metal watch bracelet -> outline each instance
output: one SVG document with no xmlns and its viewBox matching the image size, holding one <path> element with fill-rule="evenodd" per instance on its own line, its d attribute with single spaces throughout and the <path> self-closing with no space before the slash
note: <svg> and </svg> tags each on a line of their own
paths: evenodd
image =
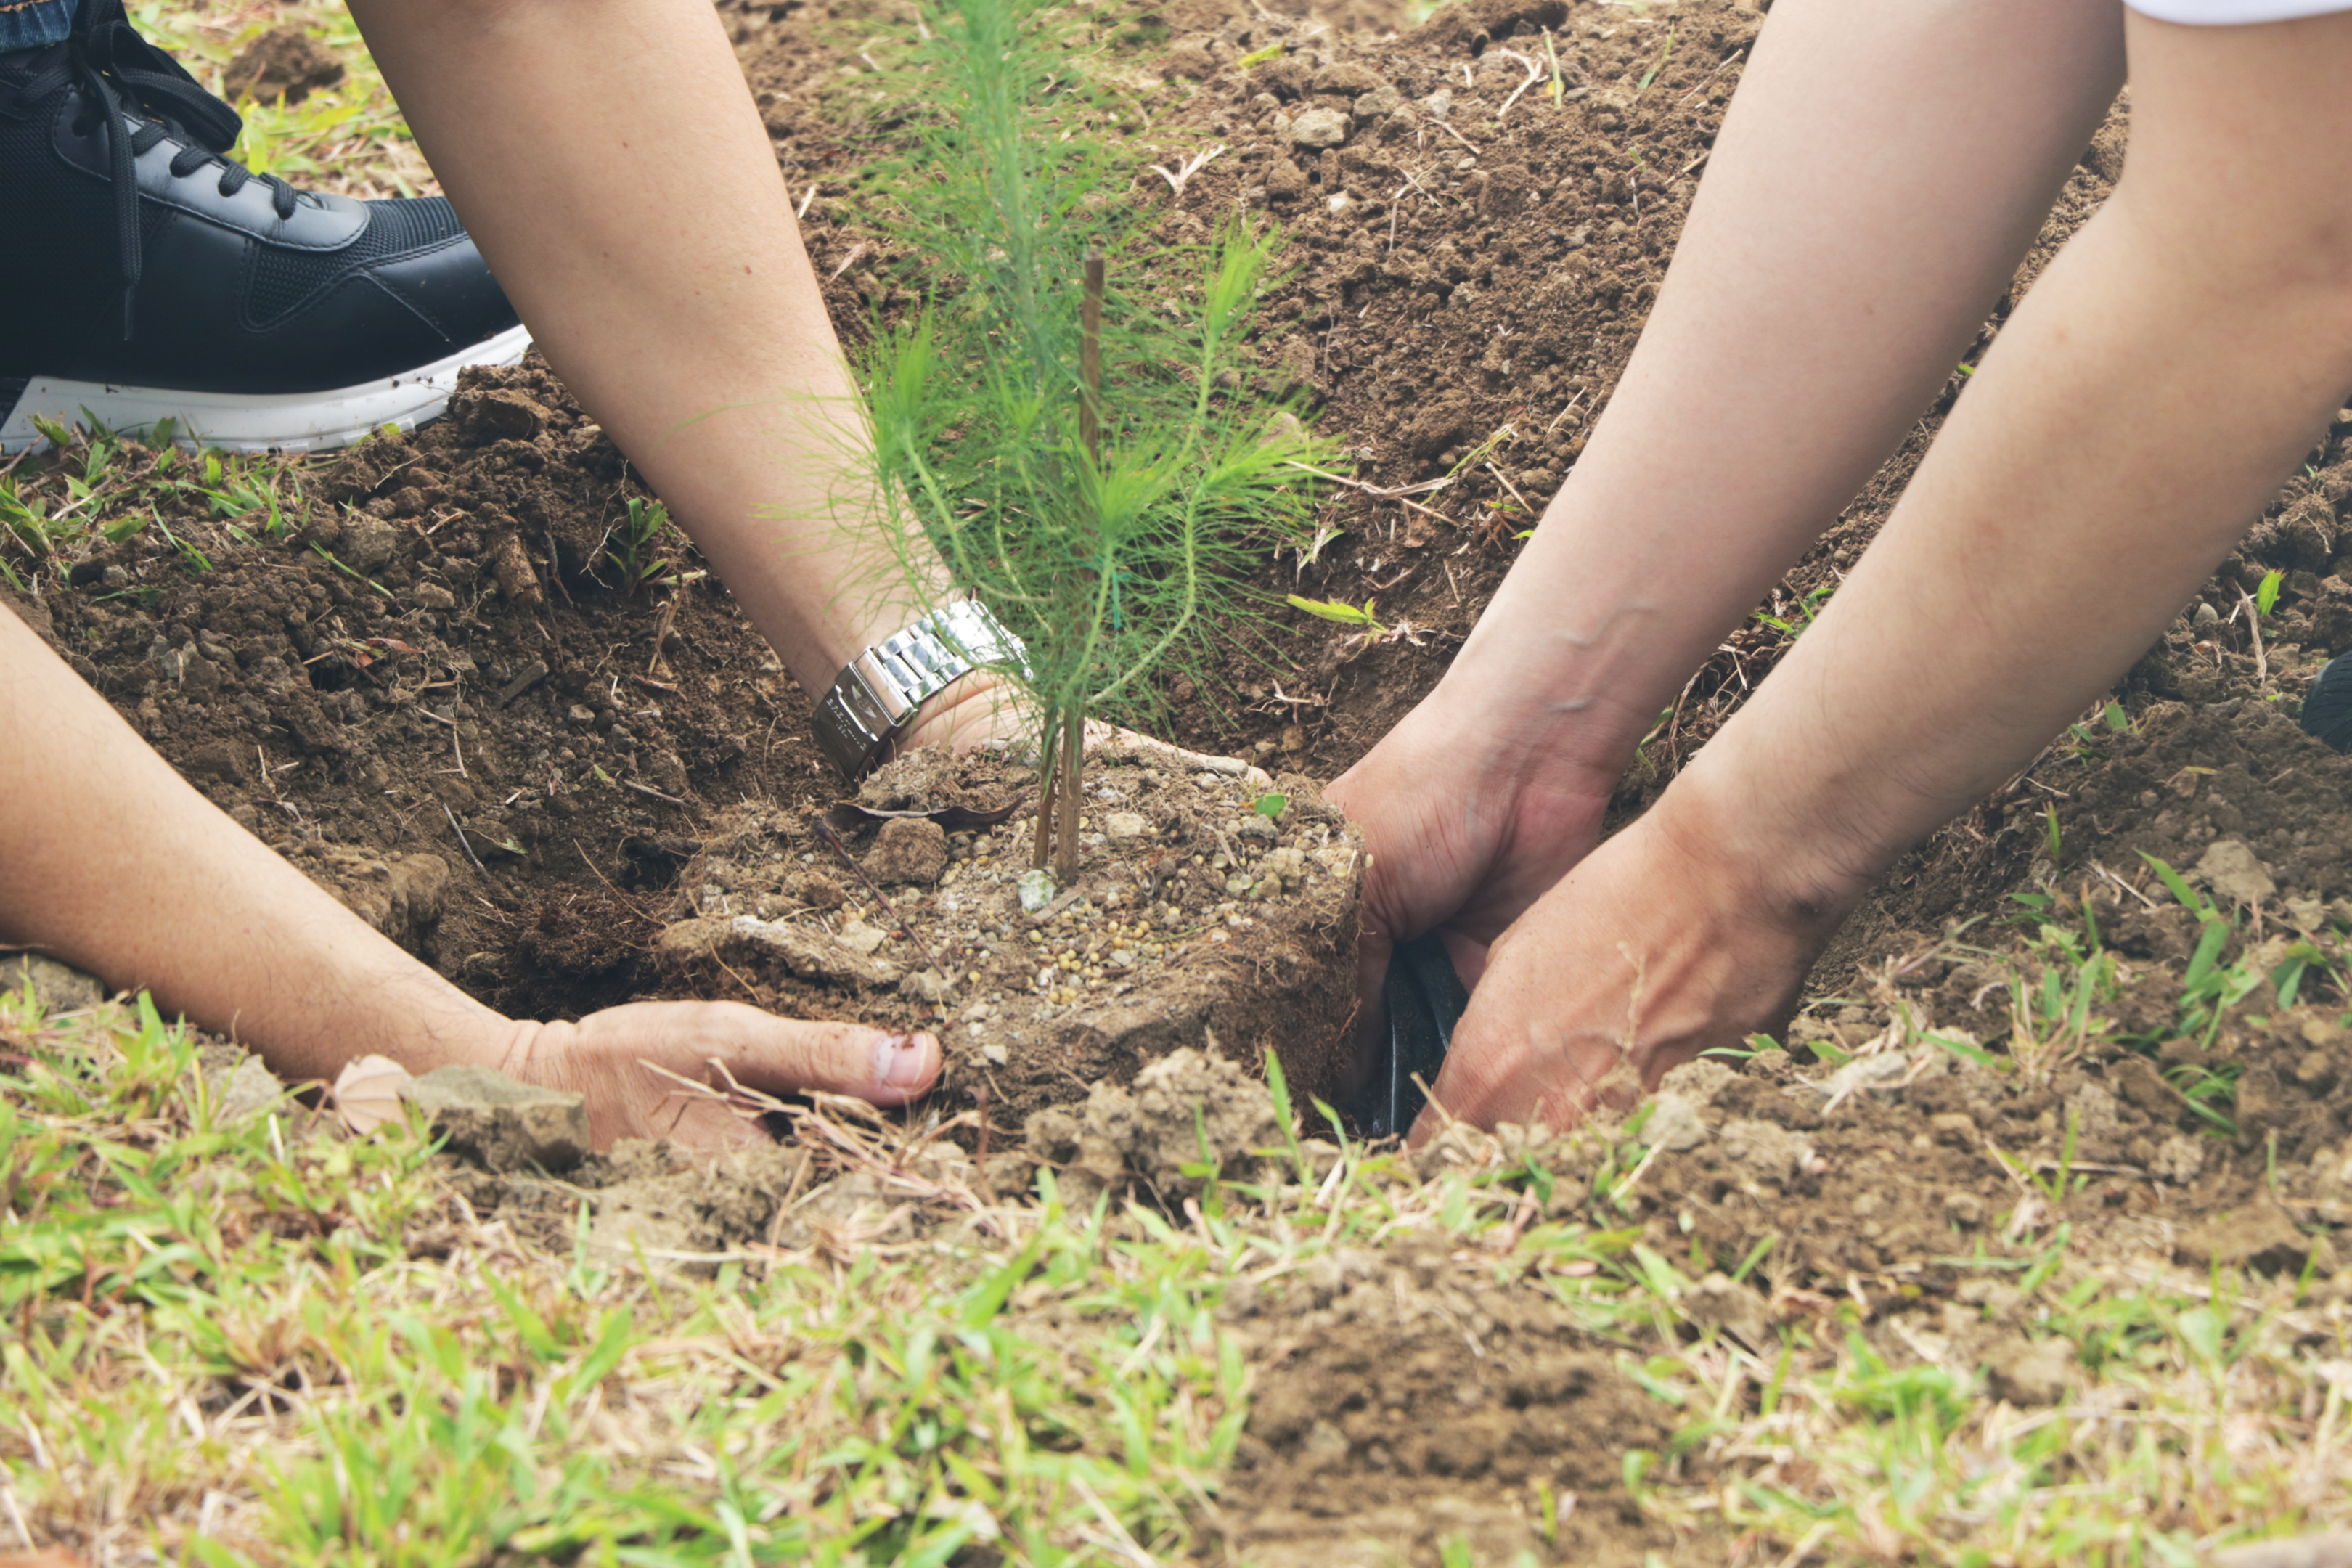
<svg viewBox="0 0 2352 1568">
<path fill-rule="evenodd" d="M 815 739 L 839 770 L 854 783 L 880 762 L 894 741 L 915 718 L 922 704 L 964 675 L 991 667 L 1026 669 L 1025 647 L 975 600 L 962 600 L 942 606 L 860 653 L 843 669 L 821 702 L 814 719 Z"/>
</svg>

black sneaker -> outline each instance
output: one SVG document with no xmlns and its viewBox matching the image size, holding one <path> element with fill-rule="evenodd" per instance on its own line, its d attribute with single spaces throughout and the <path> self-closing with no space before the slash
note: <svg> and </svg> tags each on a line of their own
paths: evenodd
<svg viewBox="0 0 2352 1568">
<path fill-rule="evenodd" d="M 131 28 L 120 0 L 84 0 L 68 40 L 0 56 L 0 456 L 42 445 L 33 416 L 72 426 L 87 416 L 121 433 L 142 434 L 169 418 L 184 438 L 237 450 L 331 448 L 388 424 L 407 427 L 441 411 L 463 367 L 515 363 L 530 346 L 527 332 L 447 203 L 438 198 L 367 202 L 300 191 L 225 158 L 242 129 L 239 116 Z"/>
</svg>

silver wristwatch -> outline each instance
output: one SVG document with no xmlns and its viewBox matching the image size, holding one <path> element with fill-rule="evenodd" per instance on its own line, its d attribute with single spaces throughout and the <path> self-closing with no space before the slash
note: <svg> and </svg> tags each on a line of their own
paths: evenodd
<svg viewBox="0 0 2352 1568">
<path fill-rule="evenodd" d="M 814 722 L 815 740 L 847 779 L 856 781 L 877 764 L 925 701 L 967 673 L 992 667 L 1026 670 L 1025 647 L 975 600 L 963 600 L 942 606 L 859 654 L 841 672 L 820 704 Z"/>
</svg>

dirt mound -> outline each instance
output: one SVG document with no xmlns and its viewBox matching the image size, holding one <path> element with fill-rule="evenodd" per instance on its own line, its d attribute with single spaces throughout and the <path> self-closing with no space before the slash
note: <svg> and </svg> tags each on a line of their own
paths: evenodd
<svg viewBox="0 0 2352 1568">
<path fill-rule="evenodd" d="M 705 798 L 829 799 L 822 761 L 807 733 L 807 705 L 721 588 L 706 580 L 672 595 L 621 593 L 607 539 L 640 488 L 619 454 L 536 362 L 513 371 L 468 373 L 453 416 L 405 440 L 380 438 L 299 476 L 271 507 L 241 471 L 163 489 L 152 525 L 95 548 L 35 598 L 7 600 L 214 802 L 471 991 L 510 1011 L 574 1016 L 650 986 L 645 893 L 664 899 L 680 859 L 661 848 L 698 820 Z M 663 546 L 685 561 L 691 547 L 672 535 Z"/>
<path fill-rule="evenodd" d="M 889 1027 L 945 1027 L 950 1099 L 978 1096 L 1012 1125 L 1035 1107 L 1075 1100 L 1181 1047 L 1206 1045 L 1260 1072 L 1266 1052 L 1277 1050 L 1302 1093 L 1333 1093 L 1345 1021 L 1351 1012 L 1362 838 L 1302 777 L 1222 776 L 1160 747 L 1090 752 L 1081 879 L 1066 889 L 1024 888 L 1033 845 L 1034 769 L 996 754 L 951 759 L 921 752 L 880 770 L 825 822 L 754 805 L 724 813 L 688 864 L 653 951 L 672 992 L 731 995 L 792 1014 L 856 1018 Z"/>
<path fill-rule="evenodd" d="M 1642 1565 L 1647 1552 L 1672 1547 L 1673 1531 L 1644 1520 L 1625 1489 L 1625 1451 L 1660 1448 L 1669 1430 L 1658 1406 L 1535 1284 L 1494 1283 L 1490 1269 L 1451 1257 L 1443 1240 L 1427 1238 L 1384 1251 L 1342 1251 L 1262 1289 L 1237 1284 L 1222 1314 L 1251 1342 L 1258 1372 L 1248 1432 L 1218 1506 L 1228 1549 L 1237 1557 L 1272 1568 L 1436 1562 L 1452 1542 L 1466 1544 L 1472 1562 Z"/>
<path fill-rule="evenodd" d="M 1086 1206 L 1103 1188 L 1135 1184 L 1166 1202 L 1199 1194 L 1212 1179 L 1250 1182 L 1263 1169 L 1263 1156 L 1278 1146 L 1284 1135 L 1266 1087 L 1234 1062 L 1186 1048 L 1152 1061 L 1137 1073 L 1130 1088 L 1097 1082 L 1080 1109 L 1048 1109 L 1029 1118 L 1024 1140 L 1029 1159 L 1059 1171 L 1065 1202 Z"/>
<path fill-rule="evenodd" d="M 264 101 L 282 101 L 289 106 L 301 103 L 311 92 L 341 85 L 346 75 L 345 67 L 299 23 L 286 23 L 268 29 L 247 45 L 233 58 L 223 74 L 222 90 L 232 102 L 249 97 Z"/>
</svg>

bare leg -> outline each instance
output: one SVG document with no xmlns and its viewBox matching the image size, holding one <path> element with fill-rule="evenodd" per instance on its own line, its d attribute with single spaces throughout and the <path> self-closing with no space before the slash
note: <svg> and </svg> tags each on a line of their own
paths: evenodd
<svg viewBox="0 0 2352 1568">
<path fill-rule="evenodd" d="M 1812 955 L 1876 874 L 1907 846 L 2020 765 L 2140 654 L 2314 442 L 2352 384 L 2352 205 L 2334 153 L 2352 133 L 2352 15 L 2236 27 L 2185 28 L 2131 15 L 2127 27 L 2135 90 L 2133 150 L 2120 188 L 2024 300 L 1958 405 L 1886 529 L 1811 631 L 1650 814 L 1579 866 L 1500 942 L 1438 1088 L 1455 1110 L 1486 1120 L 1572 1113 L 1580 1089 L 1627 1048 L 1647 1075 L 1765 1023 L 1793 994 Z"/>
<path fill-rule="evenodd" d="M 1857 490 L 1931 400 L 2005 286 L 2121 80 L 2121 8 L 2110 0 L 1937 0 L 1891 6 L 1845 0 L 1780 0 L 1758 43 L 1640 345 L 1585 452 L 1440 689 L 1336 787 L 1376 841 L 1367 979 L 1385 966 L 1388 942 L 1445 922 L 1466 972 L 1488 942 L 1592 847 L 1608 798 L 1639 740 L 1687 678 Z"/>
</svg>

